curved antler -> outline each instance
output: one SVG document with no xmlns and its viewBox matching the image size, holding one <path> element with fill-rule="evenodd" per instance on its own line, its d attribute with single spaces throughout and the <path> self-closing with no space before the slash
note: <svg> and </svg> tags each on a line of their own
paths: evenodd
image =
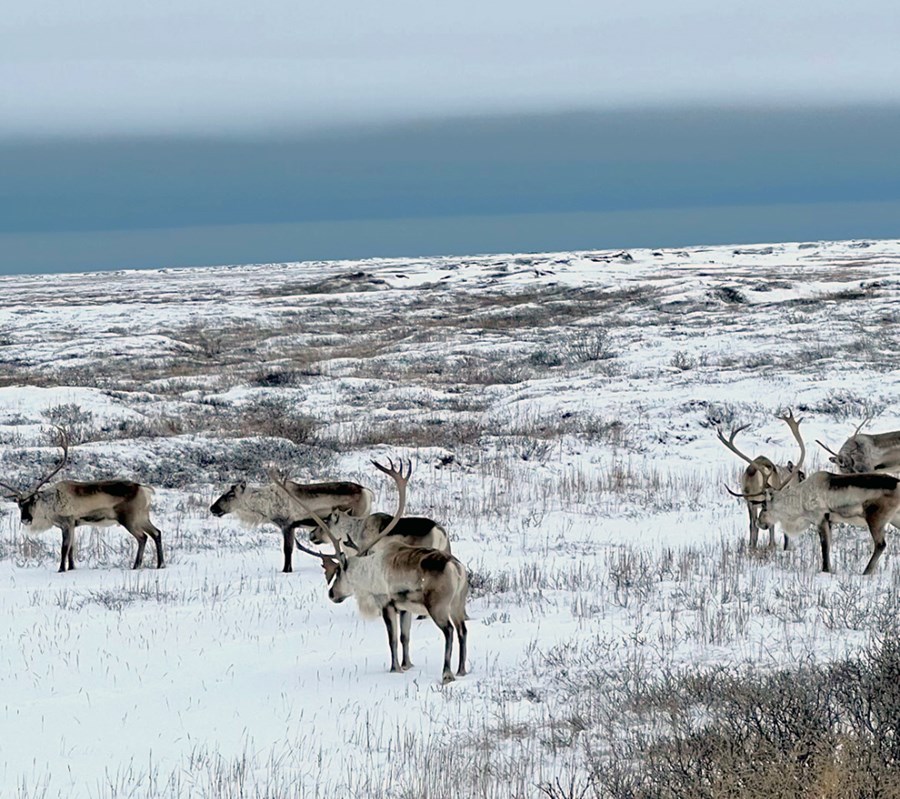
<svg viewBox="0 0 900 799">
<path fill-rule="evenodd" d="M 776 487 L 776 490 L 783 490 L 799 473 L 802 468 L 805 458 L 806 450 L 804 442 L 800 434 L 799 429 L 802 419 L 798 420 L 794 417 L 791 409 L 788 409 L 787 413 L 783 415 L 778 415 L 777 418 L 786 422 L 799 445 L 800 451 L 800 457 L 793 470 L 788 474 L 787 478 Z"/>
<path fill-rule="evenodd" d="M 372 464 L 379 470 L 391 477 L 396 483 L 398 490 L 398 506 L 393 518 L 383 530 L 367 544 L 358 550 L 358 555 L 363 555 L 391 532 L 402 517 L 406 503 L 406 488 L 412 473 L 412 466 L 411 461 L 407 461 L 404 474 L 404 464 L 402 458 L 396 467 L 392 459 L 389 459 L 389 467 L 372 460 Z"/>
<path fill-rule="evenodd" d="M 867 414 L 863 421 L 858 425 L 851 438 L 855 438 L 859 434 L 863 427 L 871 421 L 873 417 L 871 414 Z"/>
<path fill-rule="evenodd" d="M 68 434 L 64 428 L 58 425 L 53 425 L 58 432 L 58 445 L 62 450 L 62 457 L 53 469 L 46 475 L 39 480 L 24 496 L 31 496 L 35 494 L 58 473 L 67 465 L 68 461 L 69 439 Z"/>
<path fill-rule="evenodd" d="M 737 449 L 733 442 L 738 433 L 748 428 L 751 425 L 747 424 L 742 426 L 732 428 L 729 438 L 726 440 L 722 433 L 721 427 L 716 428 L 717 439 L 731 451 L 749 464 L 753 462 L 751 458 Z"/>
<path fill-rule="evenodd" d="M 4 495 L 7 499 L 20 500 L 25 496 L 24 493 L 3 482 L 0 482 L 0 486 L 10 492 L 12 492 Z"/>
<path fill-rule="evenodd" d="M 816 443 L 821 447 L 826 450 L 829 454 L 835 457 L 838 457 L 838 453 L 835 452 L 820 440 L 816 439 Z"/>
<path fill-rule="evenodd" d="M 328 554 L 319 552 L 305 546 L 295 534 L 294 537 L 294 541 L 297 548 L 305 553 L 319 558 L 324 561 L 331 562 L 335 562 L 335 556 Z"/>
<path fill-rule="evenodd" d="M 723 484 L 726 489 L 732 496 L 745 499 L 751 499 L 757 497 L 765 496 L 765 492 L 758 492 L 749 494 L 745 494 L 741 492 L 736 492 L 731 489 L 727 484 Z"/>
</svg>

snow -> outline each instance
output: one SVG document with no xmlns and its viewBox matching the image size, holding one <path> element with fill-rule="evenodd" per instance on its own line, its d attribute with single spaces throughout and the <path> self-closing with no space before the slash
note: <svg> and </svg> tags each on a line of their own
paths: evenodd
<svg viewBox="0 0 900 799">
<path fill-rule="evenodd" d="M 797 244 L 618 253 L 564 253 L 292 264 L 0 278 L 0 464 L 6 484 L 30 485 L 54 460 L 48 413 L 60 405 L 76 405 L 93 420 L 67 474 L 146 479 L 153 464 L 180 461 L 193 479 L 156 491 L 153 516 L 163 533 L 168 568 L 154 570 L 151 543 L 143 571 L 129 571 L 135 543 L 121 528 L 80 529 L 79 569 L 57 575 L 58 531 L 29 535 L 11 502 L 0 505 L 0 619 L 6 632 L 0 656 L 0 782 L 23 796 L 225 796 L 239 781 L 249 795 L 342 795 L 367 775 L 390 794 L 397 753 L 411 740 L 451 746 L 502 712 L 526 725 L 550 711 L 522 698 L 543 653 L 604 637 L 615 652 L 645 651 L 649 667 L 751 662 L 768 669 L 808 655 L 826 661 L 859 647 L 869 633 L 863 612 L 896 586 L 900 571 L 893 538 L 873 578 L 860 577 L 871 547 L 867 531 L 849 528 L 834 535 L 835 575 L 818 574 L 818 542 L 811 531 L 790 552 L 746 550 L 746 510 L 726 495 L 721 483 L 735 484 L 741 463 L 717 442 L 712 428 L 717 406 L 752 424 L 737 444 L 782 461 L 796 457 L 796 444 L 774 412 L 791 405 L 802 418 L 809 468 L 826 463 L 813 443 L 817 437 L 836 448 L 861 420 L 866 402 L 879 414 L 869 429 L 899 428 L 896 290 L 900 285 L 900 241 Z M 443 638 L 428 619 L 413 622 L 411 672 L 391 675 L 384 627 L 361 618 L 352 603 L 330 604 L 319 564 L 297 552 L 293 574 L 280 574 L 280 534 L 271 526 L 246 531 L 233 517 L 213 518 L 207 510 L 226 480 L 248 477 L 227 455 L 249 441 L 278 452 L 279 441 L 245 426 L 249 408 L 267 398 L 316 421 L 309 443 L 336 449 L 326 474 L 299 460 L 292 470 L 311 479 L 355 479 L 375 489 L 378 509 L 391 510 L 395 493 L 367 459 L 403 455 L 415 460 L 408 512 L 433 517 L 449 529 L 454 553 L 484 585 L 469 600 L 470 675 L 441 686 Z M 615 357 L 581 361 L 576 347 L 599 330 L 607 331 Z M 166 418 L 185 418 L 186 429 L 150 435 L 122 423 L 151 425 Z M 620 439 L 601 425 L 619 422 Z"/>
</svg>

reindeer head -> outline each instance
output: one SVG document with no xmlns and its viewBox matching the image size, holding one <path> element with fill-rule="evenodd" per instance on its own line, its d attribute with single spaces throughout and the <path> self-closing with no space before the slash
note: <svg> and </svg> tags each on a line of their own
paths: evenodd
<svg viewBox="0 0 900 799">
<path fill-rule="evenodd" d="M 788 462 L 787 476 L 780 480 L 770 478 L 763 491 L 751 494 L 736 492 L 726 486 L 727 490 L 734 496 L 738 496 L 752 503 L 762 505 L 762 510 L 759 517 L 759 524 L 764 527 L 769 527 L 772 521 L 772 513 L 773 507 L 781 493 L 794 481 L 800 482 L 806 478 L 802 468 L 805 459 L 806 449 L 799 428 L 802 421 L 794 418 L 792 411 L 788 410 L 785 414 L 777 417 L 787 424 L 799 446 L 800 456 L 797 463 Z M 723 441 L 728 447 L 728 442 Z"/>
<path fill-rule="evenodd" d="M 35 507 L 41 494 L 41 489 L 59 472 L 65 467 L 68 461 L 68 454 L 69 442 L 68 435 L 63 427 L 55 426 L 58 437 L 58 445 L 63 451 L 57 464 L 30 489 L 24 492 L 18 490 L 0 481 L 0 486 L 8 490 L 6 497 L 16 501 L 20 510 L 21 522 L 26 525 L 31 525 L 35 518 Z"/>
<path fill-rule="evenodd" d="M 294 540 L 298 549 L 321 560 L 329 590 L 329 598 L 338 604 L 354 594 L 354 571 L 364 567 L 371 549 L 394 528 L 402 516 L 406 502 L 406 489 L 412 470 L 411 463 L 395 465 L 391 459 L 389 467 L 372 460 L 375 467 L 392 478 L 398 487 L 398 507 L 390 523 L 371 542 L 359 548 L 348 534 L 345 539 L 352 553 L 345 551 L 339 539 L 332 531 L 329 523 L 321 518 L 288 490 L 284 478 L 273 469 L 268 472 L 273 482 L 290 501 L 302 509 L 304 513 L 314 520 L 325 540 L 329 541 L 334 549 L 334 554 L 325 554 L 308 548 L 299 541 Z M 350 518 L 346 512 L 337 511 L 329 515 L 328 521 Z"/>
<path fill-rule="evenodd" d="M 348 520 L 353 518 L 349 512 L 338 509 L 333 511 L 323 519 L 324 523 L 339 540 L 352 533 L 352 523 L 348 524 Z M 321 545 L 327 543 L 328 539 L 323 535 L 321 529 L 317 526 L 312 528 L 309 534 L 309 539 L 311 543 Z"/>
<path fill-rule="evenodd" d="M 242 481 L 234 484 L 211 505 L 209 510 L 211 514 L 217 517 L 221 517 L 233 511 L 246 491 L 247 486 L 246 482 Z"/>
</svg>

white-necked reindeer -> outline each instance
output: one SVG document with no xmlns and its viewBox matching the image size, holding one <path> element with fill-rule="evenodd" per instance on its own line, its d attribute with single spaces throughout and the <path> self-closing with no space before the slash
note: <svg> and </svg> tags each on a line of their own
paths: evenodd
<svg viewBox="0 0 900 799">
<path fill-rule="evenodd" d="M 334 554 L 319 553 L 296 541 L 299 549 L 321 559 L 331 600 L 338 604 L 353 595 L 363 616 L 370 617 L 381 615 L 387 630 L 391 655 L 391 672 L 401 672 L 410 668 L 409 641 L 412 614 L 429 616 L 444 634 L 445 643 L 442 679 L 445 684 L 454 680 L 451 664 L 454 629 L 458 640 L 459 654 L 457 676 L 466 675 L 467 634 L 465 605 L 468 592 L 468 577 L 464 565 L 453 556 L 438 549 L 409 545 L 389 535 L 402 517 L 406 501 L 406 488 L 411 472 L 411 464 L 404 473 L 403 463 L 398 467 L 391 461 L 388 467 L 373 461 L 374 466 L 392 478 L 398 487 L 398 509 L 388 525 L 364 546 L 348 538 L 346 550 L 317 514 L 309 513 L 334 548 Z M 397 658 L 398 625 L 403 660 Z M 270 474 L 274 482 L 286 489 L 278 475 Z"/>
<path fill-rule="evenodd" d="M 766 456 L 758 456 L 752 459 L 736 447 L 734 440 L 737 434 L 747 428 L 750 424 L 737 427 L 733 427 L 728 438 L 724 437 L 721 428 L 716 429 L 717 438 L 727 448 L 748 464 L 741 476 L 741 493 L 745 496 L 749 517 L 751 548 L 757 548 L 760 525 L 759 518 L 763 503 L 758 497 L 762 495 L 766 488 L 773 487 L 783 483 L 795 468 L 790 460 L 786 466 L 777 465 Z M 769 547 L 775 546 L 775 534 L 774 525 L 769 528 Z M 784 535 L 784 550 L 789 548 L 789 537 Z M 802 471 L 797 475 L 800 480 L 806 479 Z"/>
<path fill-rule="evenodd" d="M 872 472 L 886 472 L 900 477 L 900 430 L 878 434 L 864 434 L 859 431 L 871 420 L 868 416 L 856 429 L 854 433 L 843 443 L 838 452 L 834 452 L 822 442 L 817 440 L 818 444 L 830 454 L 829 461 L 837 466 L 839 471 L 844 474 Z"/>
<path fill-rule="evenodd" d="M 292 573 L 292 556 L 296 531 L 299 526 L 316 526 L 306 508 L 320 515 L 327 515 L 338 509 L 345 510 L 351 515 L 365 517 L 370 513 L 373 500 L 372 491 L 356 483 L 343 481 L 303 484 L 288 480 L 282 480 L 283 484 L 280 488 L 273 483 L 261 486 L 248 485 L 245 481 L 234 484 L 211 505 L 210 512 L 218 517 L 233 513 L 242 523 L 251 526 L 267 523 L 277 526 L 282 531 L 284 560 L 283 572 Z M 291 502 L 289 497 L 299 501 L 301 506 Z"/>
<path fill-rule="evenodd" d="M 778 486 L 766 488 L 761 494 L 754 494 L 754 498 L 763 498 L 759 524 L 766 527 L 777 522 L 788 536 L 798 535 L 814 525 L 818 528 L 822 554 L 822 571 L 830 572 L 831 525 L 836 522 L 868 527 L 875 547 L 863 574 L 871 574 L 885 548 L 885 529 L 888 523 L 898 524 L 900 520 L 900 479 L 886 474 L 871 473 L 839 475 L 823 471 L 815 472 L 800 483 L 795 479 L 805 457 L 805 446 L 799 431 L 800 420 L 795 420 L 791 412 L 781 418 L 788 424 L 800 447 L 800 459 L 794 471 Z M 729 489 L 729 493 L 747 499 L 746 495 Z"/>
<path fill-rule="evenodd" d="M 152 493 L 151 487 L 127 480 L 79 481 L 59 481 L 49 486 L 45 486 L 68 462 L 69 441 L 64 429 L 58 428 L 62 456 L 54 468 L 27 491 L 22 492 L 4 483 L 0 485 L 12 493 L 7 497 L 16 501 L 20 510 L 22 523 L 37 531 L 43 531 L 55 526 L 60 528 L 62 533 L 60 572 L 75 568 L 75 532 L 77 527 L 84 525 L 102 526 L 120 524 L 139 542 L 133 569 L 141 567 L 148 535 L 154 540 L 157 558 L 157 569 L 164 566 L 161 532 L 152 522 L 149 515 Z"/>
</svg>

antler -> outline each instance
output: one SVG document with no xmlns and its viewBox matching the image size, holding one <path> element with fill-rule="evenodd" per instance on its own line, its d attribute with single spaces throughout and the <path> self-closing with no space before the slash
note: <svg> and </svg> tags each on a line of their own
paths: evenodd
<svg viewBox="0 0 900 799">
<path fill-rule="evenodd" d="M 330 554 L 322 553 L 307 547 L 306 547 L 295 534 L 294 539 L 296 547 L 305 553 L 319 558 L 330 563 L 335 561 L 335 556 Z"/>
<path fill-rule="evenodd" d="M 402 517 L 406 503 L 406 488 L 412 473 L 412 466 L 411 461 L 407 461 L 404 474 L 404 465 L 402 458 L 396 466 L 391 458 L 389 467 L 372 460 L 372 464 L 379 470 L 391 477 L 396 483 L 398 490 L 398 506 L 393 518 L 381 532 L 367 544 L 358 550 L 358 555 L 363 555 L 391 532 Z"/>
<path fill-rule="evenodd" d="M 800 451 L 800 457 L 793 470 L 789 473 L 788 477 L 777 486 L 776 490 L 782 490 L 797 476 L 802 468 L 805 458 L 806 450 L 804 442 L 800 434 L 799 429 L 802 419 L 798 420 L 794 417 L 791 409 L 788 409 L 787 413 L 783 415 L 778 415 L 777 418 L 786 422 L 799 445 Z"/>
<path fill-rule="evenodd" d="M 68 461 L 69 438 L 65 429 L 58 425 L 54 425 L 58 433 L 58 445 L 62 450 L 62 457 L 55 467 L 46 475 L 37 482 L 30 490 L 27 495 L 31 496 L 36 493 L 58 473 L 65 467 Z"/>
<path fill-rule="evenodd" d="M 871 421 L 873 417 L 871 414 L 867 414 L 866 416 L 856 429 L 852 437 L 855 438 L 860 432 L 863 427 Z"/>
<path fill-rule="evenodd" d="M 1 487 L 12 493 L 4 495 L 9 499 L 20 500 L 25 495 L 20 491 L 5 483 L 0 482 L 0 487 Z"/>
<path fill-rule="evenodd" d="M 273 467 L 266 471 L 270 479 L 289 501 L 300 507 L 307 516 L 313 519 L 331 543 L 335 550 L 334 555 L 324 555 L 301 545 L 295 535 L 295 540 L 300 550 L 324 559 L 332 560 L 336 558 L 341 559 L 344 555 L 339 541 L 320 517 L 295 496 L 291 492 L 287 487 L 285 478 Z"/>
<path fill-rule="evenodd" d="M 817 439 L 816 442 L 821 447 L 829 453 L 836 458 L 839 455 L 831 449 L 825 444 L 821 441 Z"/>
<path fill-rule="evenodd" d="M 752 463 L 752 459 L 737 449 L 733 442 L 738 433 L 748 428 L 751 425 L 747 424 L 742 426 L 732 428 L 729 438 L 726 440 L 722 433 L 721 427 L 716 428 L 717 437 L 719 441 L 735 454 L 748 463 Z"/>
<path fill-rule="evenodd" d="M 749 494 L 745 494 L 741 492 L 736 492 L 731 489 L 727 484 L 723 484 L 727 491 L 733 496 L 745 499 L 751 499 L 757 497 L 764 496 L 766 492 L 758 492 Z"/>
</svg>

